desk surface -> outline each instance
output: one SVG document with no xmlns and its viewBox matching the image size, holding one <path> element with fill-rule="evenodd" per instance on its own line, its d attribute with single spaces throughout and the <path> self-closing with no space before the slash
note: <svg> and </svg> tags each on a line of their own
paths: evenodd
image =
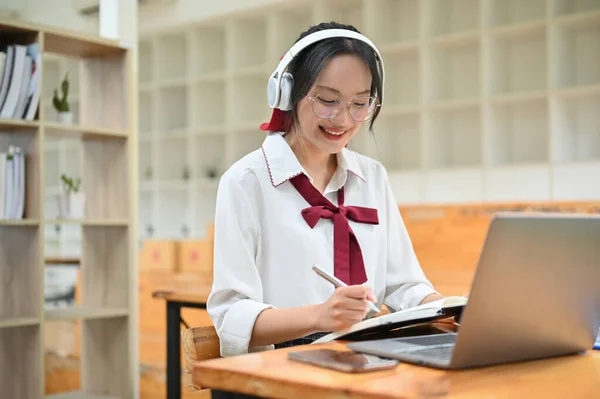
<svg viewBox="0 0 600 399">
<path fill-rule="evenodd" d="M 268 397 L 285 397 L 306 398 L 310 397 L 367 398 L 534 398 L 598 397 L 600 393 L 600 352 L 592 351 L 578 355 L 461 371 L 444 371 L 400 363 L 394 370 L 355 374 L 343 373 L 287 360 L 287 352 L 323 348 L 347 350 L 344 343 L 333 342 L 318 345 L 308 345 L 229 358 L 214 359 L 197 363 L 193 373 L 194 382 L 206 388 L 227 390 Z"/>
<path fill-rule="evenodd" d="M 195 289 L 185 290 L 177 289 L 179 290 L 157 290 L 152 293 L 152 297 L 162 299 L 173 302 L 206 303 L 211 290 L 211 286 L 203 286 Z"/>
</svg>

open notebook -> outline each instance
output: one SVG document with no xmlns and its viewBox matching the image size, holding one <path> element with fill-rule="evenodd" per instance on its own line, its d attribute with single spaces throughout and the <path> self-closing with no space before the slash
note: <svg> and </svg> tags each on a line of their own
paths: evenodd
<svg viewBox="0 0 600 399">
<path fill-rule="evenodd" d="M 451 296 L 446 298 L 400 311 L 364 320 L 349 327 L 327 335 L 313 342 L 318 343 L 326 342 L 338 339 L 351 340 L 363 338 L 372 334 L 376 334 L 390 331 L 394 329 L 430 322 L 441 319 L 460 315 L 467 302 L 467 297 Z"/>
</svg>

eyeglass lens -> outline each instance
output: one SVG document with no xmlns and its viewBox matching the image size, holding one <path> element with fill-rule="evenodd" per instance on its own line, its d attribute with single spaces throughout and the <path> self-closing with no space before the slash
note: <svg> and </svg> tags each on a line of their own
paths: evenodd
<svg viewBox="0 0 600 399">
<path fill-rule="evenodd" d="M 320 118 L 327 119 L 334 117 L 340 112 L 343 104 L 340 97 L 337 94 L 329 92 L 323 92 L 314 97 L 313 102 L 313 110 L 316 116 Z M 349 108 L 351 117 L 357 121 L 364 121 L 368 119 L 373 115 L 376 108 L 377 102 L 376 98 L 368 96 L 363 96 L 361 97 L 356 97 L 351 103 Z"/>
</svg>

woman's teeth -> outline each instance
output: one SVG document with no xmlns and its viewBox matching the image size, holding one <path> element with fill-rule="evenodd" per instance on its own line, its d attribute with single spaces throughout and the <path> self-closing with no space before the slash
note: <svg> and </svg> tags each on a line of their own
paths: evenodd
<svg viewBox="0 0 600 399">
<path fill-rule="evenodd" d="M 345 132 L 346 131 L 336 132 L 332 131 L 323 127 L 320 127 L 327 133 L 336 136 L 340 136 L 344 134 Z"/>
</svg>

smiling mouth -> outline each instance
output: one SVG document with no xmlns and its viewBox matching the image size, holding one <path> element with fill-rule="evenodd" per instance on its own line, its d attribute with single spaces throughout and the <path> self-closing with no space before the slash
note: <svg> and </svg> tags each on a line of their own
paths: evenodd
<svg viewBox="0 0 600 399">
<path fill-rule="evenodd" d="M 339 136 L 337 137 L 344 135 L 346 132 L 346 130 L 342 130 L 338 131 L 339 130 L 333 130 L 322 127 L 324 126 L 319 126 L 321 130 L 330 135 L 335 136 Z"/>
</svg>

